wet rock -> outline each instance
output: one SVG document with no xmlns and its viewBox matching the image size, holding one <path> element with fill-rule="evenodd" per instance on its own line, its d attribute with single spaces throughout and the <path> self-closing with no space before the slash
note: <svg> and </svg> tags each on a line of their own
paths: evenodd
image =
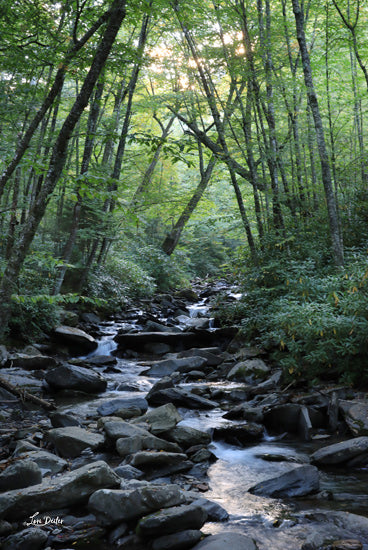
<svg viewBox="0 0 368 550">
<path fill-rule="evenodd" d="M 310 419 L 309 412 L 307 407 L 303 405 L 301 408 L 299 416 L 298 432 L 304 441 L 308 441 L 311 439 L 312 433 L 312 423 Z"/>
<path fill-rule="evenodd" d="M 8 537 L 4 540 L 1 546 L 2 550 L 38 550 L 44 547 L 48 538 L 48 535 L 43 529 L 32 526 Z"/>
<path fill-rule="evenodd" d="M 176 453 L 180 453 L 182 449 L 178 445 L 159 438 L 147 432 L 147 435 L 136 435 L 134 436 L 121 438 L 116 441 L 116 450 L 120 456 L 126 456 L 139 451 L 150 450 L 164 451 Z"/>
<path fill-rule="evenodd" d="M 116 357 L 108 355 L 97 355 L 94 357 L 88 358 L 84 360 L 84 363 L 86 363 L 90 365 L 101 366 L 108 366 L 117 364 L 117 360 Z"/>
<path fill-rule="evenodd" d="M 79 427 L 73 427 L 57 428 L 50 430 L 47 435 L 48 439 L 54 444 L 61 456 L 66 457 L 74 457 L 79 456 L 84 449 L 88 448 L 95 450 L 103 446 L 105 439 L 103 435 L 91 432 Z"/>
<path fill-rule="evenodd" d="M 26 370 L 42 370 L 52 368 L 59 364 L 55 358 L 38 354 L 29 355 L 24 353 L 15 353 L 10 355 L 9 355 L 5 364 L 6 367 L 11 367 L 20 368 Z"/>
<path fill-rule="evenodd" d="M 202 507 L 194 504 L 179 506 L 165 509 L 142 518 L 138 523 L 136 533 L 143 538 L 160 536 L 162 533 L 169 534 L 175 533 L 184 530 L 196 530 L 200 529 L 207 519 L 207 513 Z"/>
<path fill-rule="evenodd" d="M 157 435 L 161 434 L 175 428 L 176 424 L 182 420 L 182 418 L 178 412 L 175 406 L 171 403 L 166 404 L 161 406 L 146 413 L 142 416 L 135 419 L 131 422 L 134 424 L 138 422 L 145 422 L 150 425 L 150 430 L 152 434 Z"/>
<path fill-rule="evenodd" d="M 32 486 L 38 484 L 42 481 L 42 474 L 38 465 L 34 461 L 23 459 L 25 460 L 18 460 L 6 468 L 0 475 L 0 491 L 5 491 Z"/>
<path fill-rule="evenodd" d="M 172 327 L 168 327 L 168 326 L 161 323 L 155 322 L 157 321 L 148 320 L 145 324 L 145 329 L 149 332 L 172 332 Z"/>
<path fill-rule="evenodd" d="M 74 426 L 80 426 L 80 422 L 74 414 L 70 413 L 66 413 L 58 411 L 56 411 L 49 414 L 49 416 L 51 423 L 54 428 Z"/>
<path fill-rule="evenodd" d="M 157 392 L 163 389 L 172 388 L 174 387 L 174 378 L 175 374 L 172 376 L 166 376 L 157 381 L 152 387 L 151 389 L 146 396 L 147 401 L 149 402 L 152 396 Z"/>
<path fill-rule="evenodd" d="M 265 364 L 263 360 L 259 359 L 248 359 L 248 360 L 237 363 L 230 371 L 227 376 L 228 380 L 236 379 L 240 379 L 242 380 L 250 376 L 263 377 L 268 374 L 271 370 L 269 366 Z"/>
<path fill-rule="evenodd" d="M 339 408 L 343 416 L 345 421 L 352 433 L 356 436 L 368 436 L 368 401 L 345 401 L 341 400 L 339 403 Z"/>
<path fill-rule="evenodd" d="M 223 522 L 228 520 L 229 516 L 228 512 L 221 506 L 217 503 L 207 499 L 203 498 L 198 499 L 196 498 L 193 502 L 199 505 L 206 510 L 207 514 L 207 521 L 216 522 Z"/>
<path fill-rule="evenodd" d="M 211 535 L 200 542 L 194 546 L 192 550 L 223 550 L 227 548 L 231 548 L 231 550 L 257 550 L 257 547 L 251 538 L 236 532 L 223 532 L 215 535 Z"/>
<path fill-rule="evenodd" d="M 288 452 L 286 449 L 283 451 L 279 451 L 272 453 L 265 453 L 261 452 L 256 454 L 256 457 L 266 461 L 275 462 L 280 462 L 284 461 L 288 462 L 304 464 L 309 464 L 309 458 L 306 454 L 298 453 L 293 450 Z"/>
<path fill-rule="evenodd" d="M 97 408 L 97 412 L 102 416 L 118 416 L 124 418 L 130 418 L 144 414 L 148 408 L 148 404 L 146 399 L 140 398 L 120 398 L 114 399 L 110 401 L 105 402 Z"/>
<path fill-rule="evenodd" d="M 326 465 L 335 465 L 342 464 L 360 455 L 364 455 L 368 454 L 368 436 L 363 436 L 327 446 L 320 449 L 311 455 L 311 461 L 317 464 Z"/>
<path fill-rule="evenodd" d="M 47 451 L 43 450 L 34 450 L 18 455 L 22 458 L 27 458 L 37 464 L 41 471 L 43 477 L 47 475 L 59 473 L 66 468 L 68 464 L 67 461 Z"/>
<path fill-rule="evenodd" d="M 178 486 L 167 484 L 163 485 L 151 484 L 147 484 L 140 487 L 117 490 L 102 489 L 95 492 L 90 498 L 88 504 L 89 509 L 95 514 L 99 523 L 103 525 L 113 525 L 140 517 L 148 513 L 164 508 L 172 507 L 185 502 L 185 497 Z"/>
<path fill-rule="evenodd" d="M 204 329 L 209 328 L 209 319 L 207 318 L 192 318 L 186 315 L 180 315 L 175 318 L 175 321 L 179 323 L 181 326 L 200 329 Z"/>
<path fill-rule="evenodd" d="M 165 434 L 165 437 L 171 441 L 174 441 L 184 449 L 187 449 L 192 446 L 205 444 L 204 445 L 211 443 L 211 436 L 207 433 L 193 428 L 188 426 L 177 426 Z"/>
<path fill-rule="evenodd" d="M 7 519 L 19 521 L 20 518 L 27 517 L 37 512 L 57 509 L 70 506 L 85 501 L 92 493 L 101 488 L 120 487 L 121 479 L 104 461 L 97 461 L 52 479 L 47 479 L 37 485 L 20 490 L 9 491 L 0 495 L 0 517 Z"/>
<path fill-rule="evenodd" d="M 201 531 L 197 530 L 187 530 L 183 531 L 169 535 L 165 535 L 154 540 L 151 546 L 152 550 L 184 550 L 192 548 L 194 544 L 200 541 L 202 537 Z"/>
<path fill-rule="evenodd" d="M 278 498 L 285 498 L 302 496 L 319 491 L 319 474 L 318 469 L 314 466 L 306 465 L 304 466 L 299 466 L 285 473 L 274 478 L 271 478 L 261 482 L 249 489 L 250 493 L 260 496 L 264 496 Z"/>
<path fill-rule="evenodd" d="M 206 359 L 202 357 L 186 357 L 188 358 L 176 359 L 168 359 L 156 362 L 148 369 L 142 372 L 141 374 L 147 376 L 160 377 L 169 376 L 175 372 L 179 372 L 183 373 L 188 372 L 194 369 L 199 368 L 206 364 Z"/>
<path fill-rule="evenodd" d="M 95 339 L 90 335 L 83 331 L 77 328 L 63 325 L 58 327 L 54 330 L 54 335 L 57 340 L 62 342 L 73 347 L 78 347 L 82 350 L 88 351 L 92 351 L 97 348 L 97 343 Z"/>
<path fill-rule="evenodd" d="M 216 407 L 218 403 L 197 395 L 189 391 L 179 388 L 168 388 L 153 392 L 151 395 L 147 395 L 147 399 L 150 405 L 160 405 L 168 403 L 174 403 L 175 405 L 182 406 L 187 408 L 212 409 Z"/>
<path fill-rule="evenodd" d="M 262 440 L 264 432 L 264 426 L 260 424 L 254 423 L 248 423 L 246 424 L 229 424 L 225 426 L 222 426 L 215 428 L 213 436 L 215 440 L 222 440 L 232 444 L 240 446 L 245 445 L 250 442 Z"/>
<path fill-rule="evenodd" d="M 114 544 L 117 544 L 119 549 L 120 550 L 147 550 L 147 544 L 140 539 L 137 535 L 133 534 L 123 537 L 119 538 L 117 542 Z"/>
<path fill-rule="evenodd" d="M 107 381 L 98 374 L 91 370 L 86 368 L 67 364 L 63 364 L 47 372 L 45 379 L 51 388 L 58 390 L 67 389 L 82 391 L 86 393 L 99 393 L 105 391 L 107 386 Z"/>
<path fill-rule="evenodd" d="M 363 544 L 358 540 L 354 540 L 351 539 L 347 540 L 340 540 L 334 541 L 328 546 L 328 550 L 362 550 L 363 548 Z M 327 546 L 326 549 L 327 550 Z"/>
<path fill-rule="evenodd" d="M 173 466 L 180 465 L 182 462 L 187 460 L 186 454 L 180 453 L 150 451 L 142 451 L 134 454 L 131 459 L 130 464 L 135 467 L 137 467 L 144 470 L 148 468 L 153 468 L 163 466 Z"/>
</svg>

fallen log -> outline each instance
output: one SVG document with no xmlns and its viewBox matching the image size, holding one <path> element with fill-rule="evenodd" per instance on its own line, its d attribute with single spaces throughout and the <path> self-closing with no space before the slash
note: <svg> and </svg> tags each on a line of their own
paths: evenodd
<svg viewBox="0 0 368 550">
<path fill-rule="evenodd" d="M 0 386 L 19 398 L 23 401 L 27 400 L 37 405 L 42 407 L 47 410 L 55 410 L 56 406 L 52 403 L 36 396 L 30 393 L 25 390 L 18 388 L 7 381 L 0 377 Z"/>
</svg>

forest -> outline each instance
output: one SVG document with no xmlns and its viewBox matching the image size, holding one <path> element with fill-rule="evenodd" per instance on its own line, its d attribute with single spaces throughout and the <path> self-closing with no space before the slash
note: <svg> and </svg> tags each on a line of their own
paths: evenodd
<svg viewBox="0 0 368 550">
<path fill-rule="evenodd" d="M 245 339 L 266 349 L 291 379 L 303 376 L 312 381 L 329 376 L 348 384 L 367 384 L 368 294 L 368 156 L 366 150 L 368 105 L 367 32 L 368 9 L 360 0 L 200 0 L 61 0 L 4 0 L 0 8 L 0 273 L 0 336 L 3 342 L 15 335 L 32 338 L 57 324 L 61 309 L 76 305 L 112 312 L 121 309 L 131 300 L 151 297 L 156 293 L 189 286 L 192 279 L 215 280 L 223 277 L 238 284 L 244 295 L 240 301 L 227 306 L 217 297 L 217 313 L 223 325 L 239 325 Z"/>
</svg>

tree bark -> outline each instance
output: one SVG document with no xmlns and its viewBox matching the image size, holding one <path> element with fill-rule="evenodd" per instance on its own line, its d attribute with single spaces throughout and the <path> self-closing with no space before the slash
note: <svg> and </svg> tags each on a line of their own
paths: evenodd
<svg viewBox="0 0 368 550">
<path fill-rule="evenodd" d="M 344 266 L 344 257 L 342 241 L 339 228 L 337 208 L 334 193 L 328 156 L 325 140 L 325 135 L 317 97 L 314 87 L 311 67 L 304 29 L 304 16 L 298 0 L 292 0 L 293 9 L 296 23 L 297 37 L 301 54 L 305 84 L 307 91 L 308 100 L 313 117 L 320 160 L 322 173 L 322 178 L 327 205 L 330 233 L 331 237 L 333 258 L 336 266 Z"/>
<path fill-rule="evenodd" d="M 6 331 L 10 317 L 11 296 L 21 268 L 37 229 L 45 212 L 48 201 L 60 177 L 66 161 L 69 140 L 76 125 L 88 103 L 94 87 L 109 55 L 125 15 L 125 0 L 113 0 L 106 28 L 80 92 L 73 105 L 69 114 L 65 120 L 54 145 L 47 175 L 42 188 L 33 206 L 16 247 L 15 246 L 4 273 L 0 289 L 0 336 Z"/>
</svg>

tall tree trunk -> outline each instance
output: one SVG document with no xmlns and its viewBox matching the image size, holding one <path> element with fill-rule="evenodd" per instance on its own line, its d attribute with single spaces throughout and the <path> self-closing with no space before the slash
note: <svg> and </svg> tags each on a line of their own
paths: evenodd
<svg viewBox="0 0 368 550">
<path fill-rule="evenodd" d="M 80 92 L 73 105 L 69 114 L 65 120 L 54 145 L 50 161 L 48 173 L 43 186 L 24 226 L 16 247 L 14 247 L 3 276 L 0 288 L 0 336 L 6 331 L 10 317 L 11 295 L 14 289 L 21 268 L 34 236 L 46 209 L 47 203 L 60 177 L 65 164 L 69 140 L 76 125 L 88 103 L 94 87 L 105 64 L 125 16 L 125 0 L 114 0 L 108 14 L 110 14 L 104 34 L 95 54 L 89 71 L 85 79 Z"/>
<path fill-rule="evenodd" d="M 327 205 L 330 233 L 331 234 L 333 258 L 336 266 L 344 266 L 344 258 L 342 241 L 339 228 L 337 208 L 333 187 L 329 162 L 325 140 L 325 135 L 317 97 L 314 87 L 310 60 L 306 42 L 304 27 L 304 16 L 298 0 L 292 0 L 293 9 L 295 17 L 297 36 L 301 54 L 305 84 L 309 103 L 313 117 L 322 172 L 322 178 Z"/>
</svg>

